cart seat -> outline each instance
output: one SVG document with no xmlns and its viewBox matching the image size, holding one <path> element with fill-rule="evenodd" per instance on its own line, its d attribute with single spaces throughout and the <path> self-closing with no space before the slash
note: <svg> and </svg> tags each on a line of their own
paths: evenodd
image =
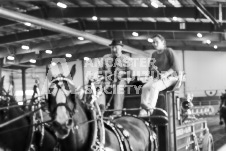
<svg viewBox="0 0 226 151">
<path fill-rule="evenodd" d="M 143 119 L 148 122 L 149 122 L 154 125 L 167 125 L 168 121 L 168 115 L 166 111 L 162 109 L 158 108 L 156 108 L 153 113 L 153 114 L 149 116 L 141 117 Z"/>
</svg>

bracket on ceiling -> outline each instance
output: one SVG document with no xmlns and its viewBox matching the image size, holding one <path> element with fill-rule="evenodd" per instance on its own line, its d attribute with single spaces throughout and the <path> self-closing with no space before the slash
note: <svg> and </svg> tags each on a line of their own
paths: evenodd
<svg viewBox="0 0 226 151">
<path fill-rule="evenodd" d="M 218 28 L 220 28 L 220 26 L 221 26 L 218 22 L 206 8 L 197 0 L 192 0 L 199 11 L 208 19 Z"/>
</svg>

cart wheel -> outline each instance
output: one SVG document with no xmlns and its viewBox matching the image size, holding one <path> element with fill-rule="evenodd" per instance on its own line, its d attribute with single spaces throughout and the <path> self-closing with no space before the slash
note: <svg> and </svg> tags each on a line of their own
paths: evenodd
<svg viewBox="0 0 226 151">
<path fill-rule="evenodd" d="M 212 134 L 208 133 L 204 136 L 204 138 L 202 144 L 202 151 L 214 151 L 214 146 Z"/>
<path fill-rule="evenodd" d="M 208 148 L 208 150 L 206 151 L 214 151 L 214 147 L 213 138 L 211 134 L 209 134 Z"/>
</svg>

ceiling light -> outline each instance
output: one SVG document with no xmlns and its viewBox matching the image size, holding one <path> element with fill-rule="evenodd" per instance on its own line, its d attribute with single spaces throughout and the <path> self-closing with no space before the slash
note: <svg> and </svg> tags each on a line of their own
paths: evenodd
<svg viewBox="0 0 226 151">
<path fill-rule="evenodd" d="M 90 58 L 88 57 L 84 57 L 85 62 L 86 61 L 90 60 Z"/>
<path fill-rule="evenodd" d="M 133 32 L 132 35 L 136 37 L 140 35 L 136 32 Z"/>
<path fill-rule="evenodd" d="M 148 42 L 152 43 L 153 41 L 153 39 L 152 38 L 148 38 Z"/>
<path fill-rule="evenodd" d="M 158 4 L 155 2 L 151 2 L 151 5 L 156 8 L 158 8 Z"/>
<path fill-rule="evenodd" d="M 201 33 L 197 33 L 197 37 L 202 38 L 202 34 Z"/>
<path fill-rule="evenodd" d="M 93 16 L 92 18 L 93 20 L 97 20 L 98 19 L 97 16 Z"/>
<path fill-rule="evenodd" d="M 206 43 L 209 44 L 212 42 L 210 40 L 206 40 Z"/>
<path fill-rule="evenodd" d="M 67 5 L 61 2 L 57 2 L 57 6 L 63 8 L 67 8 Z"/>
<path fill-rule="evenodd" d="M 219 47 L 216 45 L 214 45 L 214 49 L 217 49 Z"/>
<path fill-rule="evenodd" d="M 72 55 L 68 53 L 64 55 L 67 57 L 70 58 L 72 57 Z"/>
<path fill-rule="evenodd" d="M 50 54 L 52 54 L 52 50 L 46 50 L 45 53 Z"/>
<path fill-rule="evenodd" d="M 178 19 L 175 15 L 173 18 L 174 21 L 177 21 Z"/>
<path fill-rule="evenodd" d="M 79 40 L 84 40 L 84 38 L 82 37 L 78 37 Z"/>
<path fill-rule="evenodd" d="M 57 64 L 55 62 L 51 62 L 51 65 L 54 66 Z"/>
<path fill-rule="evenodd" d="M 34 59 L 30 59 L 30 63 L 36 63 L 36 60 Z"/>
<path fill-rule="evenodd" d="M 22 45 L 21 48 L 25 50 L 29 50 L 29 46 L 25 45 Z"/>
<path fill-rule="evenodd" d="M 169 4 L 170 3 L 175 7 L 182 7 L 181 3 L 177 0 L 168 0 Z"/>
<path fill-rule="evenodd" d="M 7 56 L 7 59 L 10 60 L 14 60 L 16 58 L 13 56 Z"/>
<path fill-rule="evenodd" d="M 25 22 L 24 25 L 29 26 L 31 26 L 31 23 L 27 22 Z"/>
</svg>

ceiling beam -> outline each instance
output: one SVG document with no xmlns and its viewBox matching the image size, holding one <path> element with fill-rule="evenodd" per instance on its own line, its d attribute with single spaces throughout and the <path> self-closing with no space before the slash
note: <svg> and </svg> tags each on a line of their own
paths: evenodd
<svg viewBox="0 0 226 151">
<path fill-rule="evenodd" d="M 16 58 L 16 64 L 19 64 L 29 62 L 30 59 L 37 59 L 52 58 L 62 56 L 66 57 L 65 56 L 66 53 L 70 53 L 73 54 L 73 58 L 78 56 L 80 53 L 91 52 L 95 52 L 101 49 L 109 50 L 110 53 L 110 48 L 102 45 L 91 43 L 90 44 L 80 45 L 70 46 L 62 48 L 58 48 L 54 49 L 52 54 L 47 54 L 44 52 L 40 52 L 40 54 L 38 55 L 33 52 L 32 53 L 28 53 L 25 55 L 17 55 Z"/>
<path fill-rule="evenodd" d="M 30 39 L 32 39 L 44 37 L 56 35 L 59 35 L 59 33 L 52 31 L 44 29 L 37 29 L 39 30 L 34 30 L 22 32 L 14 34 L 2 36 L 0 38 L 0 45 L 3 45 L 12 43 L 17 41 L 18 42 L 26 41 Z"/>
<path fill-rule="evenodd" d="M 76 61 L 78 59 L 83 59 L 84 57 L 95 58 L 103 57 L 105 54 L 109 54 L 110 53 L 110 49 L 108 48 L 102 48 L 104 49 L 99 49 L 95 51 L 89 52 L 79 53 L 79 54 L 75 56 L 74 57 L 74 54 L 72 58 L 66 58 L 67 62 Z M 47 65 L 51 64 L 52 60 L 52 58 L 46 58 L 39 60 L 41 61 L 39 65 L 40 66 Z M 57 57 L 64 57 L 64 55 L 60 56 Z"/>
<path fill-rule="evenodd" d="M 102 17 L 109 18 L 118 17 L 127 18 L 132 17 L 130 18 L 139 17 L 167 17 L 171 18 L 175 16 L 183 18 L 205 18 L 202 14 L 198 12 L 197 8 L 193 7 L 178 7 L 180 8 L 172 7 L 168 7 L 160 8 L 156 9 L 152 7 L 69 7 L 66 9 L 62 9 L 58 7 L 52 7 L 48 9 L 44 9 L 28 11 L 26 14 L 34 16 L 43 18 L 44 16 L 47 18 L 90 18 L 95 15 L 100 18 Z M 214 7 L 208 7 L 207 9 L 215 18 L 215 11 L 218 11 L 218 8 Z M 225 12 L 226 8 L 223 8 Z M 45 14 L 42 13 L 44 12 Z M 224 18 L 226 17 L 225 15 Z"/>
<path fill-rule="evenodd" d="M 0 0 L 0 4 L 1 3 L 5 2 L 3 3 L 8 2 L 37 2 L 41 1 L 44 2 L 48 2 L 50 0 Z"/>
<path fill-rule="evenodd" d="M 62 39 L 54 41 L 51 41 L 40 43 L 36 45 L 32 46 L 33 47 L 29 50 L 25 50 L 20 48 L 15 49 L 15 53 L 16 55 L 29 53 L 34 52 L 44 51 L 48 49 L 52 50 L 57 48 L 61 48 L 63 47 L 79 45 L 86 44 L 90 43 L 90 41 L 86 40 L 81 41 L 76 38 L 65 38 L 67 39 Z"/>
<path fill-rule="evenodd" d="M 0 15 L 4 18 L 9 18 L 12 20 L 22 21 L 25 22 L 29 22 L 35 25 L 36 25 L 49 29 L 49 30 L 57 32 L 62 33 L 73 36 L 81 36 L 88 40 L 92 41 L 99 44 L 107 46 L 111 43 L 111 40 L 107 39 L 81 31 L 64 26 L 63 26 L 59 24 L 48 21 L 24 14 L 9 10 L 2 8 L 0 8 Z M 125 45 L 123 48 L 124 51 L 136 54 L 147 55 L 146 53 L 142 51 Z"/>
<path fill-rule="evenodd" d="M 26 14 L 29 15 L 36 17 L 45 19 L 58 18 L 90 18 L 94 15 L 98 16 L 100 18 L 112 18 L 116 17 L 123 18 L 146 18 L 150 17 L 155 18 L 171 18 L 175 16 L 182 18 L 187 18 L 204 19 L 205 17 L 194 7 L 179 7 L 181 8 L 171 7 L 160 8 L 156 9 L 151 7 L 146 8 L 144 7 L 69 7 L 66 9 L 62 9 L 58 7 L 52 7 L 48 8 L 42 8 L 40 9 L 27 11 Z M 218 19 L 220 17 L 214 12 L 218 12 L 218 8 L 214 7 L 208 7 L 206 8 L 214 18 Z M 5 20 L 7 19 L 1 19 L 0 22 L 0 26 L 4 26 L 9 25 L 16 23 L 17 22 L 9 21 Z M 225 16 L 226 8 L 224 7 L 222 8 L 223 20 L 226 20 L 226 14 Z"/>
<path fill-rule="evenodd" d="M 197 34 L 197 32 L 177 31 L 179 32 L 167 31 L 158 31 L 154 30 L 152 31 L 139 31 L 139 37 L 135 37 L 131 35 L 132 31 L 114 31 L 102 32 L 96 33 L 96 35 L 109 39 L 118 39 L 123 40 L 123 43 L 126 44 L 131 45 L 131 43 L 136 43 L 136 41 L 145 41 L 147 46 L 148 44 L 147 39 L 153 37 L 156 33 L 163 35 L 166 39 L 168 41 L 172 41 L 173 43 L 186 42 L 201 42 L 208 39 L 214 42 L 220 43 L 221 41 L 225 41 L 225 39 L 224 34 L 216 32 L 202 32 L 203 36 L 202 38 L 198 38 L 196 34 Z M 30 45 L 30 49 L 28 50 L 24 50 L 20 48 L 22 47 L 14 48 L 13 47 L 13 51 L 15 55 L 42 51 L 48 49 L 63 48 L 61 47 L 80 45 L 84 44 L 91 43 L 90 41 L 86 40 L 81 41 L 76 38 L 70 37 L 62 39 L 58 40 L 52 41 L 48 40 L 45 42 L 39 43 L 35 45 Z M 13 53 L 6 48 L 4 47 L 0 49 L 0 58 L 7 56 Z M 13 37 L 12 35 L 8 37 L 6 37 L 8 36 L 0 37 L 0 41 L 2 39 L 5 43 L 8 38 L 8 43 L 18 42 L 19 41 L 18 36 L 15 41 L 10 41 L 14 39 L 9 37 Z M 38 37 L 33 36 L 35 37 L 28 37 L 31 39 L 40 38 Z M 130 43 L 126 43 L 129 39 Z M 140 50 L 143 46 L 141 44 Z M 37 33 L 42 33 L 40 32 L 36 31 L 38 32 Z M 1 44 L 3 45 L 6 43 Z M 110 32 L 111 34 L 108 33 Z M 23 39 L 26 40 L 28 39 Z"/>
<path fill-rule="evenodd" d="M 220 29 L 214 29 L 214 26 L 210 23 L 202 23 L 198 22 L 194 23 L 188 22 L 185 23 L 185 29 L 180 29 L 180 23 L 178 22 L 145 22 L 135 21 L 131 22 L 117 21 L 100 21 L 97 23 L 98 22 L 87 21 L 82 22 L 85 24 L 85 30 L 146 30 L 155 30 L 159 31 L 163 30 L 170 31 L 211 31 L 222 31 L 226 28 L 226 24 L 222 24 L 222 28 Z"/>
<path fill-rule="evenodd" d="M 199 11 L 208 19 L 216 26 L 219 27 L 220 26 L 218 22 L 217 21 L 213 16 L 200 2 L 196 0 L 192 0 L 196 6 Z"/>
<path fill-rule="evenodd" d="M 222 24 L 222 28 L 217 30 L 215 30 L 213 25 L 210 23 L 185 23 L 186 29 L 180 29 L 180 23 L 176 22 L 168 23 L 170 22 L 122 22 L 106 21 L 95 23 L 97 22 L 88 21 L 84 21 L 86 30 L 116 30 L 120 31 L 125 30 L 132 31 L 136 30 L 137 31 L 145 31 L 150 32 L 148 31 L 163 32 L 195 32 L 223 32 L 226 28 L 226 24 Z M 26 41 L 26 40 L 39 38 L 42 37 L 58 35 L 60 33 L 58 32 L 52 31 L 45 29 L 34 29 L 36 30 L 27 31 L 9 35 L 3 36 L 0 37 L 0 45 L 10 44 L 10 43 Z M 81 36 L 85 38 L 98 43 L 102 43 L 103 38 L 101 37 L 97 37 L 94 35 L 90 36 L 92 37 L 91 40 L 88 33 L 84 34 L 82 34 L 86 32 L 79 31 L 77 30 L 82 30 L 78 23 L 72 23 L 70 24 L 66 24 L 68 27 L 63 26 L 63 27 L 74 31 L 74 30 L 79 32 L 77 33 L 70 33 L 70 35 L 77 36 Z M 64 30 L 64 33 L 68 34 L 68 30 L 66 33 Z M 62 25 L 57 24 L 60 26 Z M 96 38 L 98 39 L 93 39 Z"/>
</svg>

